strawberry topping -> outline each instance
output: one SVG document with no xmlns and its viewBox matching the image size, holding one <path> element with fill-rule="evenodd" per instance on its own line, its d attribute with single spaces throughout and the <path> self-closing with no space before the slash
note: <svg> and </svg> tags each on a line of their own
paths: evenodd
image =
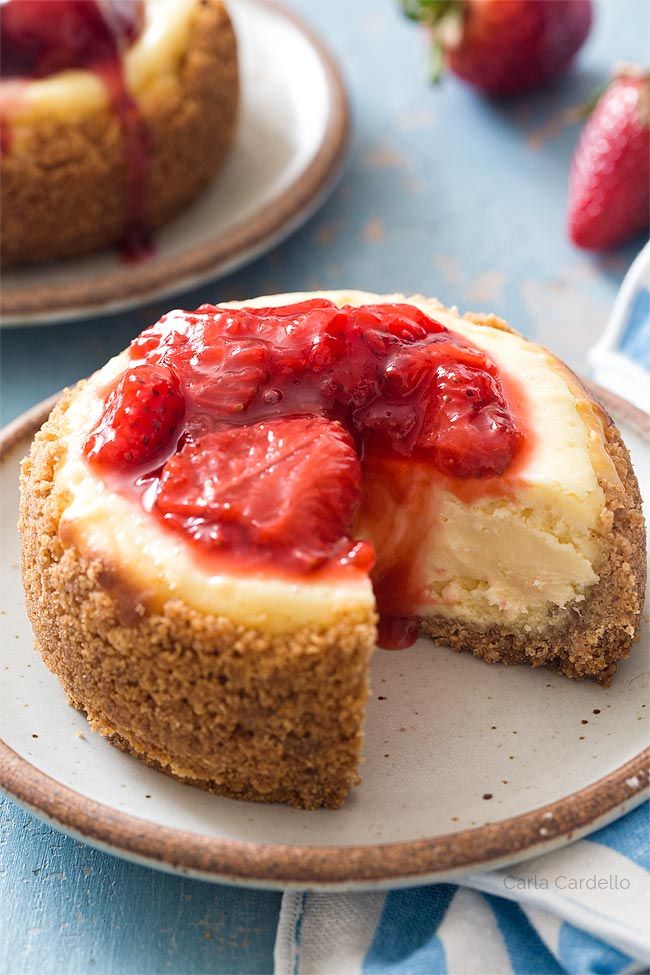
<svg viewBox="0 0 650 975">
<path fill-rule="evenodd" d="M 180 533 L 210 558 L 228 557 L 228 565 L 304 574 L 335 566 L 348 566 L 367 573 L 375 560 L 370 544 L 352 541 L 353 524 L 362 496 L 362 479 L 396 462 L 409 484 L 408 461 L 413 458 L 433 476 L 472 486 L 506 473 L 526 440 L 511 411 L 497 367 L 484 352 L 411 305 L 395 304 L 338 307 L 324 298 L 276 308 L 229 308 L 205 305 L 191 313 L 172 311 L 133 341 L 129 354 L 133 363 L 107 397 L 101 419 L 84 444 L 87 458 L 117 490 L 140 494 L 142 503 L 169 530 Z M 389 574 L 384 566 L 376 580 L 379 595 Z M 400 578 L 408 573 L 393 566 Z"/>
<path fill-rule="evenodd" d="M 501 473 L 521 438 L 501 394 L 497 378 L 484 368 L 452 361 L 438 364 L 435 374 L 435 408 L 428 412 L 419 442 L 421 449 L 429 453 L 436 467 L 450 476 L 463 478 L 487 476 Z"/>
<path fill-rule="evenodd" d="M 163 460 L 160 453 L 168 447 L 185 414 L 185 400 L 181 393 L 178 378 L 169 367 L 143 363 L 126 371 L 116 386 L 107 397 L 100 422 L 84 443 L 86 458 L 102 468 L 133 471 Z"/>
<path fill-rule="evenodd" d="M 0 73 L 2 77 L 26 77 L 41 78 L 66 69 L 91 69 L 111 63 L 118 58 L 122 49 L 133 43 L 141 31 L 144 23 L 144 4 L 140 0 L 22 0 L 3 0 L 0 12 Z"/>
<path fill-rule="evenodd" d="M 194 443 L 187 443 L 164 467 L 155 504 L 167 522 L 187 530 L 196 541 L 213 547 L 230 549 L 254 548 L 260 561 L 281 559 L 288 567 L 311 570 L 337 554 L 347 553 L 355 546 L 348 539 L 361 494 L 361 468 L 352 439 L 338 422 L 318 417 L 297 417 L 260 422 L 243 427 L 228 427 L 202 436 Z"/>
</svg>

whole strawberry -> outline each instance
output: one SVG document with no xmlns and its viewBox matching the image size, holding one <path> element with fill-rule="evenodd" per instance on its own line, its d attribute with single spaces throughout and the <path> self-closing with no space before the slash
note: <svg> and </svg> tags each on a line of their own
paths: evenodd
<svg viewBox="0 0 650 975">
<path fill-rule="evenodd" d="M 539 88 L 566 71 L 588 35 L 592 19 L 592 0 L 400 0 L 403 11 L 408 16 L 426 25 L 430 29 L 432 48 L 432 77 L 436 79 L 444 62 L 461 78 L 487 94 L 499 96 L 510 96 Z"/>
<path fill-rule="evenodd" d="M 601 97 L 583 129 L 573 157 L 570 174 L 568 223 L 570 236 L 574 243 L 586 249 L 606 249 L 619 244 L 647 227 L 650 221 L 650 74 L 626 68 L 614 79 Z"/>
</svg>

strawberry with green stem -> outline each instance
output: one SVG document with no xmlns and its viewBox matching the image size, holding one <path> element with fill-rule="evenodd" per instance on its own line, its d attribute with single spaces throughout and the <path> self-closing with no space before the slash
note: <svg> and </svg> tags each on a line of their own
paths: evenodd
<svg viewBox="0 0 650 975">
<path fill-rule="evenodd" d="M 432 79 L 437 81 L 445 64 L 457 75 L 488 95 L 509 96 L 540 88 L 566 71 L 588 35 L 592 19 L 592 0 L 400 0 L 401 7 L 406 16 L 426 26 L 431 36 L 430 70 Z"/>
</svg>

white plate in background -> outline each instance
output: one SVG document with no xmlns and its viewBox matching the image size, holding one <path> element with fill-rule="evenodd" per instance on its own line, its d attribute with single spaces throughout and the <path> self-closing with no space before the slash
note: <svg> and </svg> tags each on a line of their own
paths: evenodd
<svg viewBox="0 0 650 975">
<path fill-rule="evenodd" d="M 278 4 L 254 0 L 229 0 L 228 8 L 237 33 L 242 93 L 240 115 L 234 145 L 211 187 L 175 219 L 156 233 L 154 255 L 137 264 L 123 263 L 115 249 L 78 258 L 4 271 L 0 307 L 3 325 L 46 324 L 120 311 L 227 274 L 266 252 L 303 224 L 325 200 L 340 174 L 347 141 L 348 123 L 347 99 L 338 69 L 318 39 L 296 16 Z"/>
</svg>

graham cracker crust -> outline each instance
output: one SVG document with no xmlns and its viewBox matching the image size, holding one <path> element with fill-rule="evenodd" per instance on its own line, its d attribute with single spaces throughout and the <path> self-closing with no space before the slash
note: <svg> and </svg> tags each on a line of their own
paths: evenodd
<svg viewBox="0 0 650 975">
<path fill-rule="evenodd" d="M 2 225 L 1 252 L 3 267 L 88 253 L 121 240 L 127 224 L 129 201 L 127 194 L 122 132 L 117 118 L 107 109 L 73 121 L 38 120 L 25 131 L 0 161 Z M 149 171 L 144 203 L 144 220 L 153 229 L 169 221 L 205 188 L 215 176 L 233 140 L 238 100 L 238 76 L 236 38 L 222 0 L 197 0 L 190 24 L 187 50 L 173 79 L 160 90 L 145 93 L 139 100 L 140 115 L 149 138 Z"/>
</svg>

